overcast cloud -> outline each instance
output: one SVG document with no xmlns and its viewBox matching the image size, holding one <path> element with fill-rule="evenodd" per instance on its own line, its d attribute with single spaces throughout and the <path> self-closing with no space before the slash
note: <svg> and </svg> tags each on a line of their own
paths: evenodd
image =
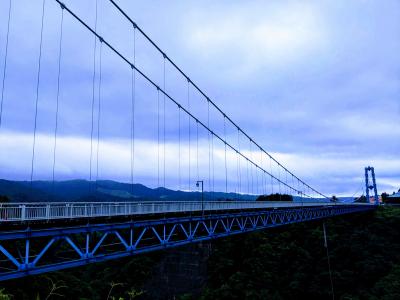
<svg viewBox="0 0 400 300">
<path fill-rule="evenodd" d="M 256 141 L 296 174 L 325 194 L 351 195 L 362 190 L 364 167 L 370 165 L 375 167 L 379 192 L 392 192 L 400 187 L 400 2 L 395 0 L 377 1 L 331 1 L 117 1 L 131 17 L 190 77 L 214 101 Z M 13 1 L 3 108 L 3 121 L 0 130 L 0 178 L 29 179 L 35 103 L 36 76 L 40 35 L 41 1 Z M 94 37 L 65 12 L 64 17 L 61 72 L 59 125 L 56 168 L 56 179 L 89 178 L 93 58 Z M 131 68 L 103 45 L 101 50 L 102 68 L 99 177 L 130 182 L 130 121 Z M 37 143 L 34 179 L 51 179 L 61 9 L 54 0 L 46 0 L 42 64 L 39 94 Z M 157 121 L 157 91 L 137 74 L 136 80 L 135 181 L 151 186 L 157 186 Z M 177 107 L 166 100 L 166 187 L 188 189 L 190 182 L 197 179 L 196 123 L 191 122 L 191 177 L 189 181 L 188 118 L 181 113 L 180 128 Z M 105 0 L 98 0 L 98 32 L 127 58 L 133 60 L 133 27 Z M 163 58 L 136 32 L 136 62 L 138 67 L 163 88 Z M 183 106 L 187 108 L 187 81 L 166 63 L 166 91 Z M 199 178 L 209 181 L 209 142 L 206 130 L 199 128 Z M 247 192 L 245 183 L 239 184 L 237 165 L 241 163 L 241 175 L 246 176 L 245 162 L 238 162 L 235 153 L 228 153 L 228 174 L 231 179 L 229 190 Z M 94 28 L 95 2 L 70 0 L 64 3 Z M 7 23 L 8 1 L 0 1 L 0 66 L 3 71 Z M 224 190 L 224 147 L 215 142 L 215 178 L 217 189 Z M 207 124 L 207 102 L 190 87 L 190 111 Z M 224 135 L 222 117 L 211 110 L 210 124 L 217 134 Z M 254 149 L 250 149 L 241 136 L 241 149 L 261 165 L 266 163 Z M 237 146 L 237 133 L 231 125 L 226 128 L 228 141 Z M 179 133 L 181 137 L 181 185 L 178 173 Z M 100 48 L 97 42 L 96 69 L 99 67 Z M 99 76 L 97 71 L 95 89 L 97 93 Z M 97 126 L 97 94 L 95 120 Z M 264 188 L 260 180 L 259 191 Z"/>
</svg>

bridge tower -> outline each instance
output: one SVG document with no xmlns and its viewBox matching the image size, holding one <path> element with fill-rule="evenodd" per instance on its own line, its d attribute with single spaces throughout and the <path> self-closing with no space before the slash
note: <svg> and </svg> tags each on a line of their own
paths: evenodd
<svg viewBox="0 0 400 300">
<path fill-rule="evenodd" d="M 365 167 L 365 175 L 366 193 L 366 200 L 368 204 L 370 199 L 369 194 L 370 190 L 374 190 L 375 205 L 379 205 L 379 201 L 377 191 L 375 176 L 374 167 L 367 166 L 369 167 Z M 372 181 L 372 185 L 370 185 L 369 174 L 370 173 L 371 173 Z"/>
</svg>

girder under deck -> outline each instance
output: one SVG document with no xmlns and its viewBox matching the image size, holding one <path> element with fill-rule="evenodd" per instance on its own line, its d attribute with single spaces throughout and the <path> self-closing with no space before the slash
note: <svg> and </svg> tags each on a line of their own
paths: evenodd
<svg viewBox="0 0 400 300">
<path fill-rule="evenodd" d="M 0 280 L 5 280 L 64 269 L 133 255 L 207 240 L 289 224 L 326 218 L 345 214 L 369 211 L 376 208 L 372 205 L 322 205 L 320 206 L 288 207 L 262 209 L 234 210 L 192 214 L 192 215 L 173 214 L 155 215 L 149 219 L 138 219 L 120 222 L 120 219 L 109 218 L 103 221 L 72 226 L 67 223 L 45 223 L 38 227 L 27 227 L 23 230 L 19 229 L 6 231 L 0 231 L 0 251 L 5 259 L 0 262 Z"/>
</svg>

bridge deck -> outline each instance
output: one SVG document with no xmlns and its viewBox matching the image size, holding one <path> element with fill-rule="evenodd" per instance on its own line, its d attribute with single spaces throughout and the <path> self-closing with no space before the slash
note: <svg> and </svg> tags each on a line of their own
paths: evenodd
<svg viewBox="0 0 400 300">
<path fill-rule="evenodd" d="M 204 241 L 290 224 L 315 220 L 348 214 L 366 212 L 374 210 L 377 206 L 365 204 L 304 203 L 303 208 L 300 203 L 259 203 L 255 202 L 243 203 L 214 203 L 206 202 L 204 208 L 221 209 L 225 211 L 210 211 L 206 214 L 196 214 L 181 216 L 177 212 L 162 216 L 156 214 L 152 216 L 147 214 L 138 215 L 149 219 L 119 222 L 116 216 L 110 222 L 98 223 L 89 222 L 77 225 L 65 218 L 67 224 L 60 224 L 56 222 L 46 222 L 46 228 L 33 228 L 30 223 L 27 227 L 24 222 L 19 222 L 26 228 L 18 228 L 6 225 L 13 223 L 1 223 L 0 238 L 0 254 L 3 258 L 0 262 L 0 281 L 75 267 L 97 262 L 110 260 L 197 242 Z M 189 209 L 191 204 L 193 209 L 199 210 L 198 203 L 168 203 L 175 212 L 179 209 Z M 163 208 L 166 203 L 148 203 Z M 53 205 L 44 204 L 51 209 Z M 94 203 L 99 206 L 105 203 Z M 238 210 L 241 205 L 242 209 Z"/>
<path fill-rule="evenodd" d="M 207 201 L 203 202 L 195 201 L 172 201 L 164 202 L 156 201 L 152 202 L 146 201 L 144 202 L 52 202 L 41 203 L 39 202 L 33 203 L 4 203 L 0 204 L 0 223 L 10 222 L 36 221 L 105 217 L 130 216 L 157 214 L 182 213 L 192 212 L 238 210 L 270 209 L 279 208 L 311 207 L 320 206 L 333 206 L 350 205 L 346 203 L 314 202 L 267 202 L 245 201 Z M 366 203 L 355 203 L 351 205 L 371 205 Z"/>
</svg>

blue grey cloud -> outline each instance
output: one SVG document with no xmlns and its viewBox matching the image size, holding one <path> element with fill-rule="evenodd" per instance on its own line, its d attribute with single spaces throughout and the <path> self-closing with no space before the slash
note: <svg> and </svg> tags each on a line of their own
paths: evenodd
<svg viewBox="0 0 400 300">
<path fill-rule="evenodd" d="M 201 88 L 263 147 L 274 154 L 295 173 L 326 194 L 351 194 L 361 185 L 364 165 L 375 165 L 380 190 L 391 191 L 400 187 L 399 161 L 400 141 L 400 37 L 400 3 L 394 0 L 385 2 L 371 1 L 274 2 L 254 1 L 244 3 L 227 1 L 179 2 L 142 2 L 122 1 L 118 2 L 129 14 Z M 39 46 L 41 1 L 13 1 L 2 129 L 0 134 L 6 146 L 2 148 L 0 163 L 2 177 L 27 178 L 29 173 L 30 148 L 34 114 L 36 79 Z M 68 148 L 70 155 L 60 148 L 57 178 L 87 177 L 88 168 L 84 162 L 90 156 L 87 141 L 90 137 L 94 38 L 66 12 L 64 17 L 59 126 L 60 145 Z M 129 151 L 130 121 L 131 69 L 103 45 L 102 50 L 102 72 L 100 136 L 104 144 L 100 149 L 103 162 L 102 177 L 129 181 Z M 58 49 L 61 11 L 56 1 L 48 0 L 46 6 L 38 119 L 38 158 L 35 162 L 36 178 L 47 178 L 52 155 L 51 137 L 54 131 Z M 157 124 L 157 91 L 137 74 L 136 81 L 136 137 L 140 145 L 152 148 L 158 139 Z M 98 0 L 98 32 L 126 57 L 133 60 L 133 27 L 105 0 Z M 163 58 L 137 32 L 136 37 L 136 61 L 139 68 L 163 88 Z M 168 156 L 172 164 L 180 134 L 183 148 L 188 144 L 188 119 L 182 114 L 179 126 L 177 107 L 166 101 Z M 186 108 L 187 104 L 187 81 L 166 63 L 166 91 Z M 95 1 L 69 1 L 64 2 L 93 28 Z M 190 110 L 202 121 L 207 122 L 207 103 L 190 87 Z M 138 169 L 136 180 L 154 186 L 157 174 L 155 159 L 143 152 L 141 160 L 150 162 L 152 173 Z M 0 2 L 0 59 L 4 57 L 8 0 Z M 204 143 L 202 176 L 208 177 L 208 142 L 206 132 L 200 128 L 199 137 Z M 224 135 L 223 118 L 211 109 L 209 122 L 217 134 Z M 229 142 L 237 145 L 237 131 L 230 125 L 225 128 Z M 74 152 L 66 143 L 69 138 L 78 140 L 83 150 Z M 235 156 L 229 163 L 232 181 L 237 181 Z M 194 157 L 196 146 L 193 138 L 191 144 L 191 168 L 196 169 Z M 217 172 L 218 188 L 223 189 L 224 172 Z M 171 172 L 169 186 L 176 188 L 177 174 Z M 96 69 L 99 65 L 100 46 L 97 42 Z M 113 160 L 122 169 L 119 173 L 112 169 Z M 240 139 L 242 150 L 250 150 L 245 141 Z M 197 129 L 194 121 L 191 125 L 192 139 Z M 19 161 L 13 170 L 9 157 Z M 97 71 L 95 88 L 97 93 L 99 77 Z M 125 159 L 116 158 L 113 149 Z M 217 150 L 223 150 L 223 145 L 216 145 Z M 96 94 L 95 121 L 98 101 Z"/>
</svg>

